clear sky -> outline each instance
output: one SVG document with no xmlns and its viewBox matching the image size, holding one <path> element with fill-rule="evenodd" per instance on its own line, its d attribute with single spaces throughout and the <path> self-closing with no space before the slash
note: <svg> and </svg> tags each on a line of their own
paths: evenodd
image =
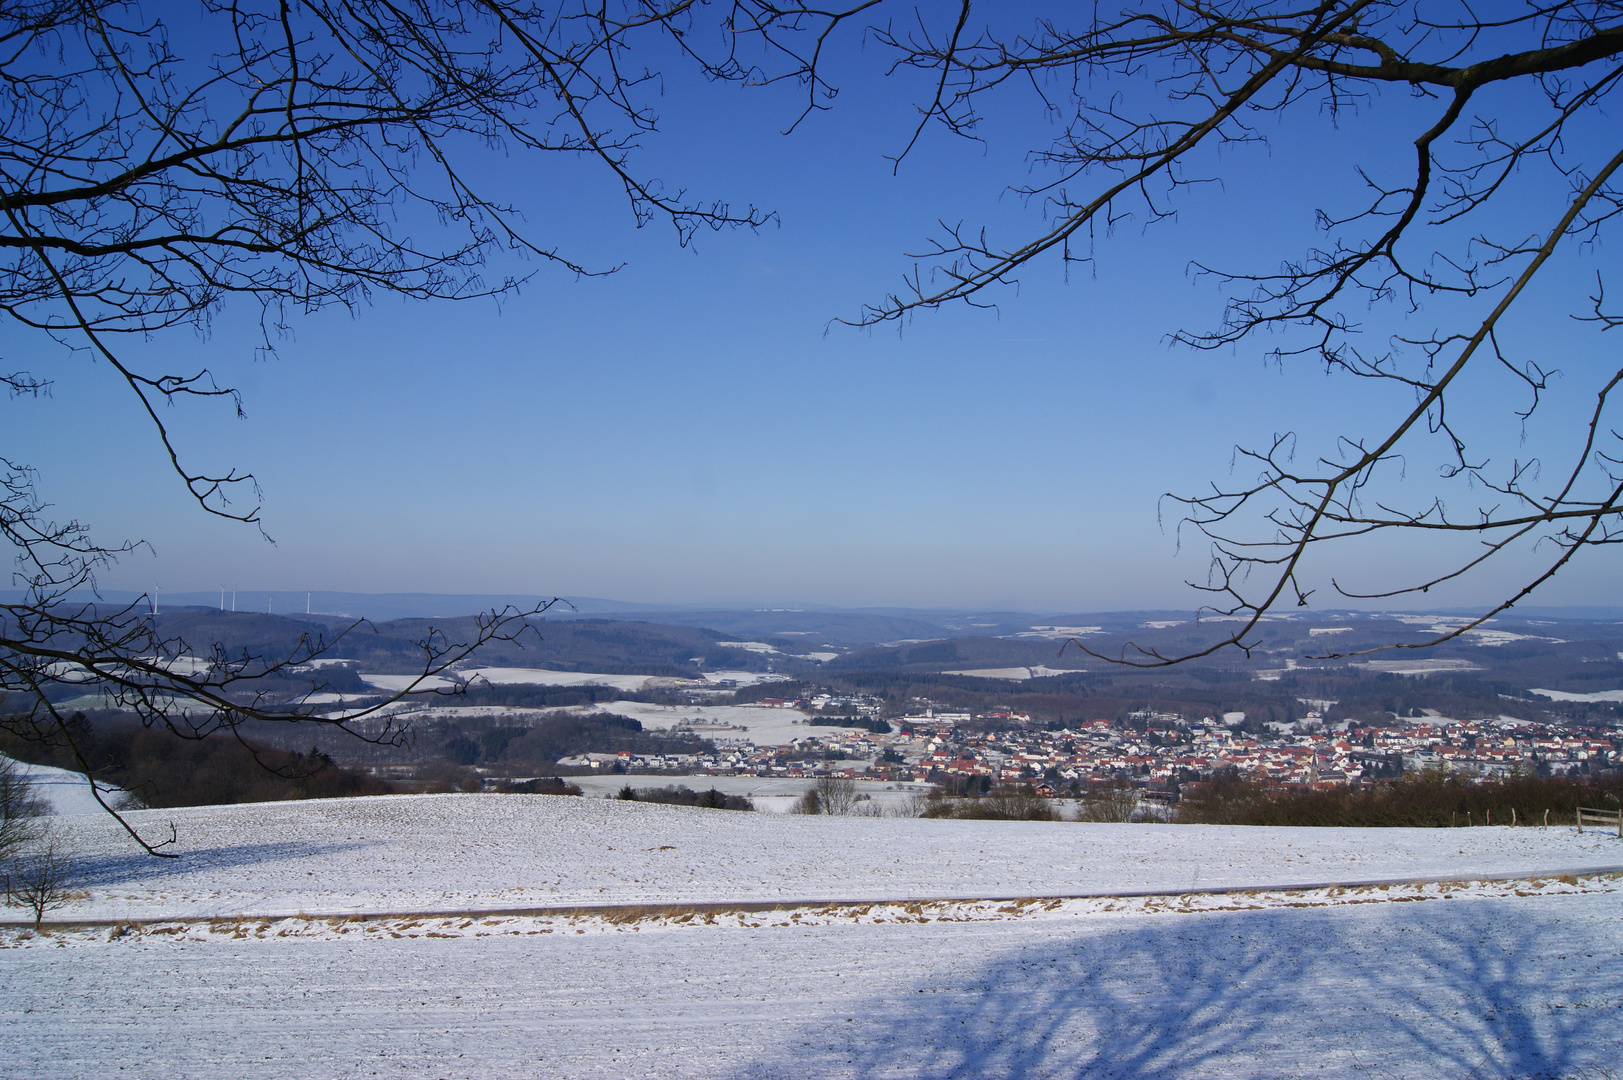
<svg viewBox="0 0 1623 1080">
<path fill-rule="evenodd" d="M 988 311 L 953 308 L 870 334 L 828 324 L 893 290 L 937 220 L 984 222 L 1003 238 L 1036 226 L 1041 210 L 1002 192 L 1029 175 L 1024 155 L 1053 131 L 1026 98 L 989 115 L 984 146 L 931 132 L 895 176 L 885 156 L 906 144 L 918 82 L 873 78 L 879 55 L 856 53 L 837 108 L 782 136 L 795 104 L 788 92 L 711 85 L 673 74 L 659 105 L 664 125 L 633 162 L 673 187 L 775 210 L 779 220 L 757 232 L 706 234 L 685 250 L 659 222 L 637 231 L 610 181 L 586 163 L 480 157 L 482 181 L 523 207 L 535 237 L 590 265 L 627 264 L 618 275 L 580 280 L 546 266 L 505 301 L 417 304 L 386 296 L 367 309 L 301 318 L 273 361 L 255 362 L 256 311 L 228 308 L 205 340 L 179 331 L 137 347 L 150 368 L 210 367 L 245 395 L 245 420 L 216 403 L 182 403 L 165 415 L 192 462 L 252 470 L 263 487 L 266 543 L 253 529 L 204 518 L 165 469 L 160 446 L 104 366 L 30 342 L 6 352 L 57 378 L 53 397 L 6 405 L 6 415 L 58 514 L 90 522 L 103 542 L 142 537 L 152 545 L 102 576 L 112 588 L 558 593 L 654 602 L 743 601 L 1072 610 L 1194 606 L 1182 579 L 1202 574 L 1206 548 L 1197 539 L 1178 554 L 1175 510 L 1158 520 L 1158 497 L 1227 478 L 1231 445 L 1294 429 L 1317 441 L 1384 423 L 1406 404 L 1402 395 L 1326 376 L 1310 363 L 1272 369 L 1257 346 L 1206 355 L 1168 347 L 1171 330 L 1215 326 L 1224 294 L 1187 273 L 1191 259 L 1269 270 L 1314 242 L 1313 211 L 1355 197 L 1358 162 L 1397 177 L 1428 109 L 1394 94 L 1334 127 L 1310 108 L 1264 147 L 1234 148 L 1207 163 L 1225 182 L 1184 192 L 1177 222 L 1123 222 L 1088 267 L 1041 260 Z M 1600 355 L 1595 337 L 1567 338 L 1560 314 L 1610 256 L 1602 249 L 1559 269 L 1526 333 L 1560 341 L 1569 363 Z M 1591 557 L 1537 598 L 1542 604 L 1595 603 L 1618 586 L 1615 558 Z M 1424 556 L 1398 546 L 1351 554 L 1334 568 L 1344 579 L 1420 564 Z M 1437 604 L 1488 602 L 1503 578 L 1429 596 Z M 1505 385 L 1481 390 L 1485 408 L 1514 405 Z"/>
</svg>

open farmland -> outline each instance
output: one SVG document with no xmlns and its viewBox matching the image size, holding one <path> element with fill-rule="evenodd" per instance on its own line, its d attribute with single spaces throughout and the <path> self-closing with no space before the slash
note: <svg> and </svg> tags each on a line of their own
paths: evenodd
<svg viewBox="0 0 1623 1080">
<path fill-rule="evenodd" d="M 770 1077 L 1569 1076 L 1616 1060 L 1623 1023 L 1623 936 L 1617 925 L 1623 842 L 1569 829 L 1317 830 L 791 817 L 557 797 L 472 795 L 396 797 L 138 812 L 142 828 L 176 826 L 182 859 L 140 857 L 107 820 L 90 815 L 56 819 L 84 857 L 84 890 L 44 936 L 16 924 L 0 932 L 0 1051 L 10 1076 L 367 1076 Z"/>
</svg>

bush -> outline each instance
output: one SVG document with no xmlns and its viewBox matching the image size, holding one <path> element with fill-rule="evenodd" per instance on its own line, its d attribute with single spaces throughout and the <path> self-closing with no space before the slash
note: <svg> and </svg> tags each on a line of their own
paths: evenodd
<svg viewBox="0 0 1623 1080">
<path fill-rule="evenodd" d="M 483 790 L 484 780 L 474 769 L 440 760 L 421 766 L 416 771 L 414 788 L 418 793 L 435 794 L 458 792 L 473 793 Z"/>
<path fill-rule="evenodd" d="M 825 716 L 815 715 L 807 719 L 807 724 L 814 726 L 828 726 L 867 730 L 875 734 L 891 734 L 894 730 L 891 724 L 877 717 L 854 716 Z"/>
<path fill-rule="evenodd" d="M 505 794 L 535 794 L 573 796 L 580 796 L 584 793 L 579 786 L 565 781 L 560 777 L 539 777 L 523 781 L 500 780 L 491 782 L 487 785 L 489 790 Z"/>
<path fill-rule="evenodd" d="M 938 797 L 930 798 L 922 817 L 982 820 L 1057 821 L 1052 803 L 1022 784 L 995 785 L 983 796 L 958 799 Z"/>
<path fill-rule="evenodd" d="M 627 784 L 614 798 L 623 800 L 743 811 L 753 811 L 756 807 L 748 797 L 728 795 L 714 788 L 699 793 L 685 786 L 669 786 L 661 788 L 633 789 Z"/>
</svg>

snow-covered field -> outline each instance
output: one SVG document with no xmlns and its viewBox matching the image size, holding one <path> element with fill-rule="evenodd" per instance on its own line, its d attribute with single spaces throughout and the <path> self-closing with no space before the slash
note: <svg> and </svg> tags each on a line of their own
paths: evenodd
<svg viewBox="0 0 1623 1080">
<path fill-rule="evenodd" d="M 1516 1077 L 1577 1075 L 1623 1058 L 1623 851 L 1615 836 L 1552 829 L 1324 830 L 790 817 L 549 796 L 443 795 L 147 811 L 130 816 L 145 831 L 177 829 L 181 860 L 150 860 L 95 816 L 59 820 L 85 858 L 84 893 L 55 919 L 108 921 L 38 935 L 15 925 L 0 933 L 0 1071 L 9 1077 L 218 1076 L 1037 1078 L 1235 1076 Z M 1336 887 L 1334 883 L 1432 877 L 1433 884 Z M 1010 902 L 986 897 L 1091 897 Z"/>
<path fill-rule="evenodd" d="M 622 715 L 638 720 L 646 729 L 668 729 L 679 724 L 691 726 L 701 735 L 719 742 L 745 739 L 758 745 L 788 745 L 792 740 L 815 736 L 831 737 L 846 729 L 804 725 L 810 714 L 788 707 L 752 705 L 669 706 L 622 700 L 593 705 L 587 710 Z"/>
<path fill-rule="evenodd" d="M 1044 665 L 1039 666 L 972 669 L 941 672 L 942 674 L 984 678 L 1020 681 L 1074 673 L 1070 670 L 1050 668 Z"/>
<path fill-rule="evenodd" d="M 646 675 L 619 675 L 579 672 L 559 672 L 525 668 L 501 667 L 483 667 L 464 670 L 458 673 L 472 684 L 482 681 L 494 685 L 535 685 L 568 686 L 595 685 L 612 687 L 633 692 L 642 690 L 654 677 Z M 375 676 L 362 676 L 371 681 Z"/>
<path fill-rule="evenodd" d="M 1568 828 L 1520 828 L 1345 830 L 811 817 L 720 811 L 558 796 L 442 795 L 307 801 L 135 812 L 126 817 L 148 837 L 164 837 L 175 826 L 179 859 L 159 860 L 140 854 L 113 821 L 94 816 L 64 818 L 58 825 L 86 861 L 86 894 L 61 912 L 61 919 L 137 919 L 505 909 L 622 903 L 867 900 L 1098 895 L 1149 890 L 1194 891 L 1219 887 L 1343 883 L 1418 877 L 1458 878 L 1623 866 L 1623 842 L 1592 829 L 1580 836 Z"/>
<path fill-rule="evenodd" d="M 34 795 L 44 803 L 48 813 L 54 815 L 104 814 L 103 808 L 91 792 L 89 781 L 81 774 L 54 767 L 15 762 L 14 766 L 31 784 Z M 107 785 L 99 785 L 103 798 L 115 806 L 121 803 L 124 793 L 121 789 Z"/>
<path fill-rule="evenodd" d="M 1623 702 L 1623 690 L 1612 690 L 1589 693 L 1578 693 L 1541 689 L 1532 689 L 1527 692 L 1557 701 L 1594 702 Z"/>
</svg>

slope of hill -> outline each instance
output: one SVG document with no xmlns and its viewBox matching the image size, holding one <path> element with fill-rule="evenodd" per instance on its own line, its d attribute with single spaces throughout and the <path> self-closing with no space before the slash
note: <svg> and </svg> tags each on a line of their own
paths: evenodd
<svg viewBox="0 0 1623 1080">
<path fill-rule="evenodd" d="M 1129 1080 L 1192 1076 L 1471 1077 L 1599 1076 L 1614 1063 L 1623 976 L 1616 935 L 1618 873 L 1489 882 L 1458 880 L 1488 871 L 1583 866 L 1623 860 L 1623 841 L 1564 829 L 1290 830 L 784 817 L 560 797 L 441 796 L 191 809 L 136 817 L 146 827 L 174 820 L 186 853 L 171 862 L 133 855 L 104 821 L 79 817 L 58 822 L 86 856 L 85 895 L 62 915 L 191 919 L 49 930 L 0 928 L 0 1059 L 18 1080 L 129 1075 L 260 1079 L 374 1075 L 455 1078 L 966 1080 L 1098 1076 Z M 1413 872 L 1453 878 L 1440 884 L 1213 893 L 1214 884 L 1262 884 Z M 1134 885 L 1167 886 L 1174 895 L 1070 901 L 926 901 L 927 896 L 1123 891 Z M 468 905 L 509 909 L 545 899 L 547 912 L 344 917 L 344 910 Z M 773 905 L 758 902 L 861 894 L 895 903 Z"/>
<path fill-rule="evenodd" d="M 1428 876 L 1466 879 L 1492 874 L 1623 865 L 1623 844 L 1593 830 L 1580 836 L 1565 828 L 1349 830 L 806 817 L 718 812 L 598 799 L 511 795 L 378 796 L 374 797 L 137 812 L 128 817 L 138 828 L 179 831 L 178 861 L 139 856 L 114 822 L 90 816 L 64 823 L 85 861 L 84 895 L 62 910 L 62 918 L 154 919 L 166 917 L 482 909 L 590 904 L 917 899 L 933 897 L 1064 896 L 1156 890 L 1360 881 Z"/>
</svg>

